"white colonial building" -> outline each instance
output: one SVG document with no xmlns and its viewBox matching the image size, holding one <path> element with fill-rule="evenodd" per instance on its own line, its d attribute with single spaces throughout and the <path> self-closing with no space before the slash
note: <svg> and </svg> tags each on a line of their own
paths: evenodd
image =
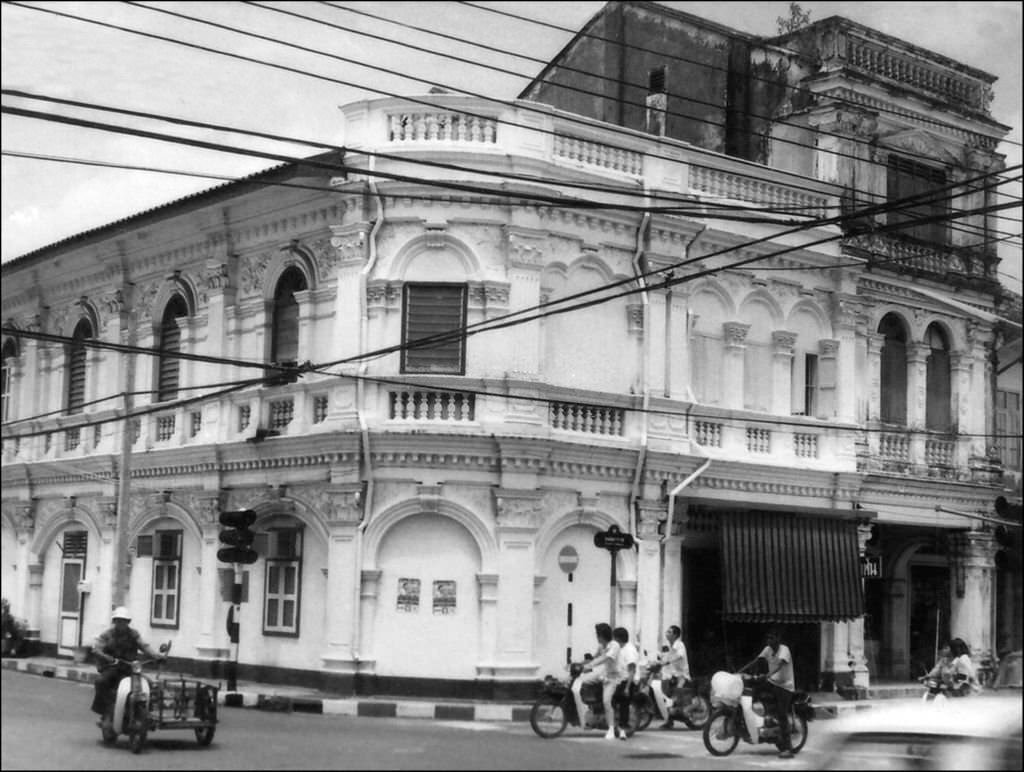
<svg viewBox="0 0 1024 772">
<path fill-rule="evenodd" d="M 963 511 L 991 510 L 1000 477 L 986 450 L 993 414 L 994 258 L 956 264 L 968 276 L 951 304 L 944 272 L 893 259 L 895 246 L 817 220 L 840 212 L 844 185 L 825 141 L 775 168 L 525 101 L 507 105 L 448 95 L 363 102 L 343 107 L 345 155 L 329 153 L 253 176 L 54 244 L 3 265 L 3 592 L 47 650 L 68 654 L 103 629 L 117 595 L 118 504 L 123 432 L 130 432 L 130 490 L 123 523 L 125 601 L 148 640 L 173 640 L 175 654 L 208 673 L 232 655 L 226 624 L 233 568 L 217 560 L 220 510 L 254 509 L 260 559 L 244 568 L 238 655 L 242 677 L 283 678 L 345 692 L 525 697 L 539 678 L 593 647 L 593 624 L 613 619 L 653 652 L 666 625 L 680 623 L 700 669 L 751 656 L 765 620 L 785 624 L 805 686 L 909 676 L 929 619 L 912 619 L 936 572 L 948 576 L 945 627 L 988 657 L 995 647 L 994 538 L 982 522 L 935 510 L 938 503 Z M 926 127 L 908 110 L 886 133 L 886 153 L 906 148 L 962 158 L 971 129 L 992 146 L 999 133 L 984 121 L 950 134 Z M 824 98 L 813 123 L 837 143 L 863 127 Z M 594 536 L 614 526 L 638 540 L 618 553 L 613 587 L 611 553 L 594 546 Z M 288 378 L 242 365 L 308 363 Z M 414 347 L 415 340 L 468 326 L 468 333 Z M 125 392 L 134 392 L 131 420 L 123 421 Z M 94 347 L 90 340 L 149 350 Z M 881 575 L 862 582 L 862 564 Z M 597 299 L 563 313 L 534 315 Z"/>
</svg>

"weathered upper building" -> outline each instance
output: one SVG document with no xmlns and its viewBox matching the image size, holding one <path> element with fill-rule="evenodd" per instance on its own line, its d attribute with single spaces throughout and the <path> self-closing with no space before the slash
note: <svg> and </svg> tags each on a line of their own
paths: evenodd
<svg viewBox="0 0 1024 772">
<path fill-rule="evenodd" d="M 664 54 L 615 60 L 612 44 L 578 35 L 519 101 L 507 104 L 447 95 L 362 102 L 344 107 L 346 155 L 328 154 L 289 164 L 46 247 L 4 265 L 3 592 L 47 646 L 67 654 L 105 625 L 115 589 L 118 535 L 126 546 L 127 603 L 149 639 L 173 638 L 175 653 L 200 663 L 227 659 L 230 566 L 218 562 L 218 511 L 254 509 L 260 559 L 244 569 L 239 655 L 243 669 L 361 691 L 488 695 L 529 693 L 537 679 L 593 647 L 593 624 L 613 617 L 653 652 L 666 625 L 681 622 L 699 674 L 751 656 L 766 621 L 785 623 L 803 687 L 911 675 L 932 658 L 935 632 L 965 636 L 981 658 L 994 654 L 996 632 L 1020 648 L 1020 614 L 993 599 L 998 543 L 987 523 L 935 508 L 987 513 L 1000 489 L 1001 465 L 988 452 L 995 419 L 993 359 L 998 291 L 983 176 L 1001 168 L 994 146 L 1005 130 L 986 114 L 991 76 L 837 18 L 767 42 L 646 3 L 612 3 L 587 27 Z M 644 82 L 664 65 L 663 99 L 627 99 L 610 74 L 635 64 Z M 594 536 L 614 526 L 637 537 L 637 547 L 616 553 L 616 586 L 608 588 L 613 553 L 595 548 Z M 127 521 L 118 529 L 118 472 L 125 431 L 132 462 Z M 576 79 L 616 93 L 561 103 L 561 83 Z M 702 128 L 671 113 L 721 95 Z M 124 422 L 122 392 L 133 392 L 132 418 Z M 133 349 L 96 348 L 89 341 L 129 344 Z M 950 208 L 980 210 L 953 220 Z"/>
</svg>

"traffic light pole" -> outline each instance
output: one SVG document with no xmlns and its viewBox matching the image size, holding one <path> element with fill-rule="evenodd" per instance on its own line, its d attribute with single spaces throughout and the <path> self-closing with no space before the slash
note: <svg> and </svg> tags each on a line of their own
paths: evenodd
<svg viewBox="0 0 1024 772">
<path fill-rule="evenodd" d="M 240 621 L 242 584 L 242 569 L 240 564 L 235 562 L 232 592 L 232 603 L 231 618 L 229 622 L 229 636 L 232 643 L 232 658 L 228 665 L 227 689 L 231 692 L 237 692 L 237 675 L 240 641 Z"/>
</svg>

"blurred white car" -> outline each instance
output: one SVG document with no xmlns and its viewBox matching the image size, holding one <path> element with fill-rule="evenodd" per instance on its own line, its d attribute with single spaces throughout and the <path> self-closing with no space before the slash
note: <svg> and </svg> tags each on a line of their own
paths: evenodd
<svg viewBox="0 0 1024 772">
<path fill-rule="evenodd" d="M 875 705 L 868 709 L 821 723 L 821 768 L 834 770 L 1022 770 L 1022 705 L 1020 691 L 1015 691 L 1011 696 L 984 695 L 936 702 L 902 702 L 897 705 Z"/>
</svg>

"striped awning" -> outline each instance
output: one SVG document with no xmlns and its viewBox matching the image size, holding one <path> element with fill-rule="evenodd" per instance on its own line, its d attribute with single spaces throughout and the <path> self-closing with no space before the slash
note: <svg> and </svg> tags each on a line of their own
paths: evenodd
<svg viewBox="0 0 1024 772">
<path fill-rule="evenodd" d="M 721 519 L 723 604 L 723 618 L 730 621 L 787 623 L 849 620 L 863 615 L 863 598 L 856 521 L 836 518 L 812 517 L 780 512 L 741 511 L 724 513 Z"/>
</svg>

